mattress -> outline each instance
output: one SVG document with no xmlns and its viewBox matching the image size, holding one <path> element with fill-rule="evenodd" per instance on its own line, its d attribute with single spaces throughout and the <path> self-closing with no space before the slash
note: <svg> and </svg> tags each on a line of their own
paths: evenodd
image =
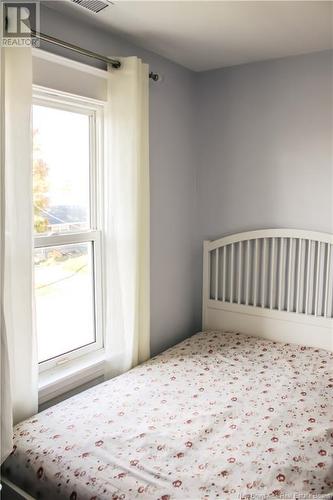
<svg viewBox="0 0 333 500">
<path fill-rule="evenodd" d="M 88 390 L 15 426 L 14 451 L 5 463 L 4 472 L 9 479 L 38 499 L 77 499 L 92 500 L 149 499 L 160 500 L 185 499 L 286 498 L 330 498 L 333 493 L 333 417 L 332 404 L 333 382 L 333 354 L 323 350 L 278 343 L 234 333 L 202 332 L 125 374 Z"/>
</svg>

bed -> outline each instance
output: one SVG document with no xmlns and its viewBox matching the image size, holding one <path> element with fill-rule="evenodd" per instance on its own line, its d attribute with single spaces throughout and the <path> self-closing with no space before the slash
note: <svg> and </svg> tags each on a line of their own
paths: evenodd
<svg viewBox="0 0 333 500">
<path fill-rule="evenodd" d="M 121 376 L 90 389 L 47 410 L 16 426 L 13 451 L 2 469 L 7 478 L 35 498 L 46 499 L 115 500 L 136 498 L 162 500 L 180 499 L 291 498 L 333 498 L 333 407 L 332 298 L 332 240 L 330 235 L 278 232 L 270 230 L 236 235 L 205 243 L 204 257 L 203 322 L 206 329 L 140 366 Z"/>
</svg>

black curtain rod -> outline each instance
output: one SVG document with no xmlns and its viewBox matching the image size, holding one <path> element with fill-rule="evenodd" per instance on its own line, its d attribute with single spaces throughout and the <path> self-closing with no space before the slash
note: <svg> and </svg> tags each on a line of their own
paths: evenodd
<svg viewBox="0 0 333 500">
<path fill-rule="evenodd" d="M 31 28 L 31 32 L 34 37 L 38 38 L 43 41 L 59 46 L 72 51 L 86 56 L 103 62 L 110 65 L 116 69 L 120 68 L 121 62 L 118 60 L 107 57 L 94 52 L 64 41 L 57 38 L 40 32 L 37 32 Z M 155 81 L 159 81 L 159 75 L 150 71 L 149 78 Z"/>
</svg>

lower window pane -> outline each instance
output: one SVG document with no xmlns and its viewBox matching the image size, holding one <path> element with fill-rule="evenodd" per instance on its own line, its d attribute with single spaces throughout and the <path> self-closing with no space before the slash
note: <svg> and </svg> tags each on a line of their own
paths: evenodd
<svg viewBox="0 0 333 500">
<path fill-rule="evenodd" d="M 93 252 L 92 243 L 75 244 L 41 248 L 35 249 L 35 281 L 36 319 L 38 346 L 38 361 L 42 362 L 91 343 L 95 342 L 94 297 L 93 274 Z"/>
</svg>

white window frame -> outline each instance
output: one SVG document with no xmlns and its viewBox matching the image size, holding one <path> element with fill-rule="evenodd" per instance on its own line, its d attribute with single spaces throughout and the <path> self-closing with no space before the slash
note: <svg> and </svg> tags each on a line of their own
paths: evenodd
<svg viewBox="0 0 333 500">
<path fill-rule="evenodd" d="M 103 214 L 104 210 L 103 195 L 103 137 L 104 103 L 100 101 L 49 89 L 33 85 L 33 104 L 42 105 L 59 109 L 81 113 L 89 116 L 90 146 L 90 230 L 48 235 L 34 235 L 34 248 L 85 243 L 91 243 L 92 247 L 93 269 L 95 338 L 95 342 L 78 348 L 45 361 L 39 363 L 39 372 L 44 375 L 49 371 L 53 376 L 56 371 L 72 365 L 76 366 L 79 359 L 90 359 L 94 352 L 100 359 L 103 354 L 104 350 L 103 279 L 102 267 L 104 259 L 103 252 L 103 235 L 104 221 Z"/>
</svg>

